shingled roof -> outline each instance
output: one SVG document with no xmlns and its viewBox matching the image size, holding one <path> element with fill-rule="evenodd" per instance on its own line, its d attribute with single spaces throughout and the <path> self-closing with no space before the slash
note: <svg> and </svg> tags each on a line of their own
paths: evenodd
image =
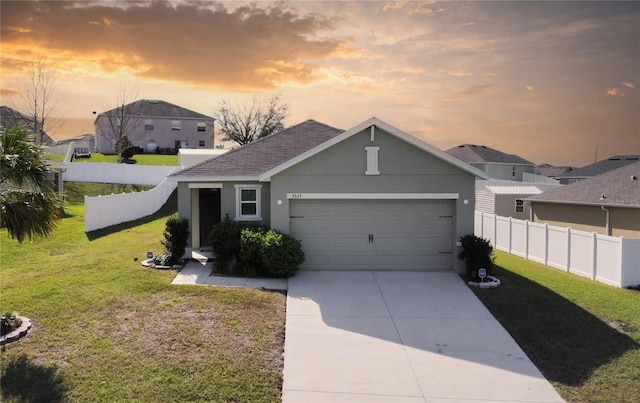
<svg viewBox="0 0 640 403">
<path fill-rule="evenodd" d="M 569 179 L 574 178 L 578 178 L 582 179 L 602 174 L 620 167 L 640 161 L 640 155 L 617 155 L 604 160 L 599 161 L 581 168 L 577 168 L 558 176 L 558 178 L 565 178 Z"/>
<path fill-rule="evenodd" d="M 212 119 L 211 117 L 179 106 L 162 100 L 144 100 L 139 100 L 124 106 L 125 110 L 130 111 L 132 116 L 144 117 L 191 119 Z M 117 108 L 104 112 L 100 115 L 109 115 L 115 112 Z"/>
<path fill-rule="evenodd" d="M 507 154 L 497 150 L 482 145 L 465 144 L 446 150 L 447 153 L 459 159 L 468 163 L 496 163 L 519 164 L 533 165 L 533 163 L 518 156 L 513 154 Z"/>
<path fill-rule="evenodd" d="M 290 127 L 280 132 L 263 138 L 198 164 L 175 173 L 170 176 L 188 180 L 195 177 L 255 177 L 266 172 L 295 157 L 335 137 L 344 131 L 313 120 L 308 120 Z"/>
<path fill-rule="evenodd" d="M 574 170 L 574 168 L 569 166 L 555 166 L 545 163 L 534 166 L 534 174 L 554 178 Z"/>
<path fill-rule="evenodd" d="M 595 176 L 537 195 L 530 197 L 526 200 L 541 202 L 592 205 L 604 205 L 624 207 L 640 208 L 640 160 L 611 171 Z"/>
<path fill-rule="evenodd" d="M 6 106 L 0 106 L 0 126 L 3 128 L 10 128 L 15 126 L 22 125 L 33 132 L 34 128 L 34 120 L 18 111 Z M 45 145 L 52 145 L 56 143 L 46 132 L 36 135 L 38 142 L 42 137 L 42 143 Z"/>
</svg>

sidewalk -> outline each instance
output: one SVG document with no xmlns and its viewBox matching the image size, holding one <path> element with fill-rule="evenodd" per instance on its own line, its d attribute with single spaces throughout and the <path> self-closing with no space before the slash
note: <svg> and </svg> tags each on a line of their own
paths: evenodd
<svg viewBox="0 0 640 403">
<path fill-rule="evenodd" d="M 221 276 L 213 274 L 214 263 L 212 259 L 206 255 L 193 252 L 192 256 L 192 260 L 187 263 L 174 279 L 171 284 L 180 285 L 194 285 L 217 286 L 255 288 L 262 288 L 270 290 L 287 290 L 288 286 L 288 280 L 284 279 L 262 278 L 249 278 L 241 277 Z"/>
</svg>

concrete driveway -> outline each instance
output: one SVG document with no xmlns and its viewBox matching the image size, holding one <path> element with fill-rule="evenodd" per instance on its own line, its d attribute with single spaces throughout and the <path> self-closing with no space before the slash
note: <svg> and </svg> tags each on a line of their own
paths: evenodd
<svg viewBox="0 0 640 403">
<path fill-rule="evenodd" d="M 323 272 L 301 271 L 288 281 L 283 397 L 284 402 L 507 402 L 563 402 L 558 394 L 504 329 L 454 272 Z"/>
</svg>

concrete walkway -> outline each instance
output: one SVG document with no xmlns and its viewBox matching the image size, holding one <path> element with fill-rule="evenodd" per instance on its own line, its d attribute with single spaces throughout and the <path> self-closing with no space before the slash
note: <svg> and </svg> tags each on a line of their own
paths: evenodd
<svg viewBox="0 0 640 403">
<path fill-rule="evenodd" d="M 510 336 L 454 272 L 317 272 L 301 271 L 289 280 L 287 304 L 283 397 L 284 402 L 557 402 L 563 400 Z"/>
<path fill-rule="evenodd" d="M 213 269 L 213 262 L 208 258 L 202 257 L 200 258 L 195 258 L 187 263 L 174 279 L 171 284 L 194 285 L 225 286 L 230 287 L 262 288 L 270 290 L 287 290 L 288 281 L 284 279 L 255 278 L 233 277 L 212 275 Z"/>
</svg>

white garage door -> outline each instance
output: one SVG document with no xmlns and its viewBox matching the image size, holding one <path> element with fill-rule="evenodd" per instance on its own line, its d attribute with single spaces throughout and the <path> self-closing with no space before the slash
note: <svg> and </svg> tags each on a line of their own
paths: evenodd
<svg viewBox="0 0 640 403">
<path fill-rule="evenodd" d="M 291 200 L 290 209 L 290 223 L 291 235 L 301 240 L 306 260 L 302 268 L 314 270 L 428 270 L 453 268 L 453 201 L 449 200 Z"/>
</svg>

